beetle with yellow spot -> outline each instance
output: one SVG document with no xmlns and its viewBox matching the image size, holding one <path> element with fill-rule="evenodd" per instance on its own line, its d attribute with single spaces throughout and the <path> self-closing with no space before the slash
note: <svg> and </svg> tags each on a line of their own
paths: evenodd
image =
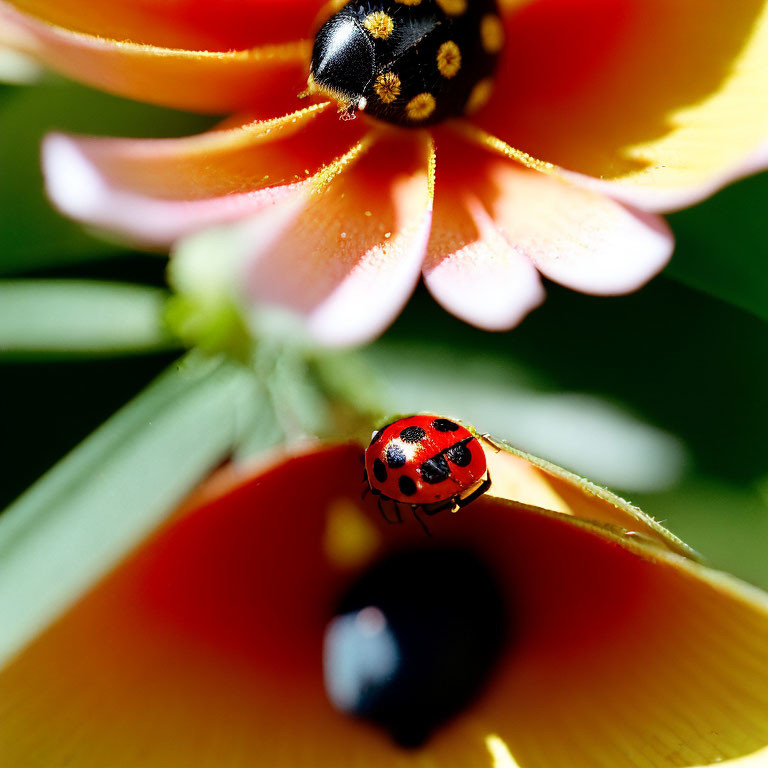
<svg viewBox="0 0 768 768">
<path fill-rule="evenodd" d="M 503 46 L 503 30 L 495 0 L 351 0 L 323 24 L 316 36 L 310 69 L 308 94 L 323 94 L 337 101 L 341 112 L 348 118 L 363 110 L 377 119 L 403 126 L 416 127 L 435 123 L 464 114 L 475 107 L 477 86 L 489 87 Z"/>
</svg>

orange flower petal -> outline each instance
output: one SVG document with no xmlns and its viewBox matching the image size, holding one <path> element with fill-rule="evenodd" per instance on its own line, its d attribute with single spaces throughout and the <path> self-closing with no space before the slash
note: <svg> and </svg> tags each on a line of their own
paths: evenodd
<svg viewBox="0 0 768 768">
<path fill-rule="evenodd" d="M 305 182 L 318 170 L 357 142 L 364 128 L 360 121 L 340 123 L 334 110 L 326 110 L 326 105 L 317 105 L 275 120 L 249 123 L 181 139 L 145 140 L 87 138 L 54 134 L 45 138 L 43 162 L 49 196 L 63 212 L 84 222 L 153 244 L 170 243 L 179 236 L 212 224 L 238 219 L 277 199 L 295 185 Z"/>
<path fill-rule="evenodd" d="M 325 344 L 353 344 L 369 339 L 391 322 L 409 297 L 419 277 L 431 221 L 434 163 L 432 144 L 425 132 L 384 133 L 366 154 L 319 193 L 312 196 L 293 220 L 289 214 L 280 233 L 273 230 L 273 212 L 267 211 L 253 221 L 247 272 L 246 303 L 277 303 L 304 315 L 310 332 Z M 261 229 L 266 226 L 271 231 L 268 238 Z"/>
<path fill-rule="evenodd" d="M 538 0 L 507 16 L 507 42 L 494 98 L 478 116 L 478 122 L 491 133 L 533 155 L 586 175 L 620 182 L 635 203 L 659 209 L 680 207 L 702 198 L 756 161 L 755 152 L 768 136 L 768 2 L 760 0 L 729 3 L 713 0 Z"/>
<path fill-rule="evenodd" d="M 154 46 L 192 50 L 224 51 L 305 39 L 313 36 L 312 23 L 324 0 L 185 0 L 113 0 L 103 3 L 86 0 L 7 0 L 7 4 L 28 15 L 74 32 Z"/>
<path fill-rule="evenodd" d="M 0 2 L 0 39 L 31 55 L 64 75 L 101 89 L 139 100 L 192 111 L 219 113 L 242 110 L 258 110 L 260 115 L 271 116 L 296 108 L 295 96 L 305 86 L 309 48 L 308 42 L 295 42 L 261 47 L 246 51 L 217 52 L 166 48 L 74 32 L 16 12 L 6 3 Z"/>
</svg>

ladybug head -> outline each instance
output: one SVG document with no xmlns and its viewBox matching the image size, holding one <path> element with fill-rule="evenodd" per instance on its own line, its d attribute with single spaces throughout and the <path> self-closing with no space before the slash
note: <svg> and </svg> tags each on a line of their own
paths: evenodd
<svg viewBox="0 0 768 768">
<path fill-rule="evenodd" d="M 365 104 L 363 93 L 374 76 L 375 56 L 373 45 L 359 25 L 350 17 L 338 14 L 329 19 L 318 32 L 315 40 L 311 64 L 311 79 L 318 90 L 328 94 L 350 109 L 364 108 Z"/>
</svg>

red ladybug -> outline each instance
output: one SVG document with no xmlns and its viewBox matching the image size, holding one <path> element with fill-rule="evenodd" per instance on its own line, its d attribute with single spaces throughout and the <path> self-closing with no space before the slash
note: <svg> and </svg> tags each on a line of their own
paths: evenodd
<svg viewBox="0 0 768 768">
<path fill-rule="evenodd" d="M 450 420 L 432 415 L 417 415 L 398 419 L 375 432 L 365 454 L 365 474 L 372 492 L 382 499 L 395 502 L 398 521 L 402 521 L 396 504 L 408 504 L 415 510 L 420 508 L 430 515 L 449 508 L 453 511 L 465 506 L 488 490 L 490 483 L 484 451 L 474 434 L 464 427 Z"/>
</svg>

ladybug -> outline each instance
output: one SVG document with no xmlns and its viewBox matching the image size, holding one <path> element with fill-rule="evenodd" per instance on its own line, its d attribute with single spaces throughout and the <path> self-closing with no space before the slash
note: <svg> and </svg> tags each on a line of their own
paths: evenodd
<svg viewBox="0 0 768 768">
<path fill-rule="evenodd" d="M 487 101 L 492 89 L 492 79 L 504 41 L 504 30 L 495 0 L 351 0 L 323 24 L 315 38 L 307 89 L 302 95 L 321 93 L 337 101 L 343 117 L 352 118 L 359 109 L 381 120 L 403 126 L 418 127 L 476 111 Z"/>
<path fill-rule="evenodd" d="M 398 518 L 396 522 L 403 522 L 397 505 L 409 504 L 415 512 L 418 508 L 431 515 L 449 508 L 454 512 L 470 503 L 489 489 L 490 482 L 484 450 L 473 433 L 451 420 L 433 415 L 415 415 L 396 420 L 375 432 L 365 454 L 365 475 L 372 493 L 379 496 L 379 508 L 385 518 L 389 521 L 381 505 L 381 500 L 394 502 Z"/>
</svg>

